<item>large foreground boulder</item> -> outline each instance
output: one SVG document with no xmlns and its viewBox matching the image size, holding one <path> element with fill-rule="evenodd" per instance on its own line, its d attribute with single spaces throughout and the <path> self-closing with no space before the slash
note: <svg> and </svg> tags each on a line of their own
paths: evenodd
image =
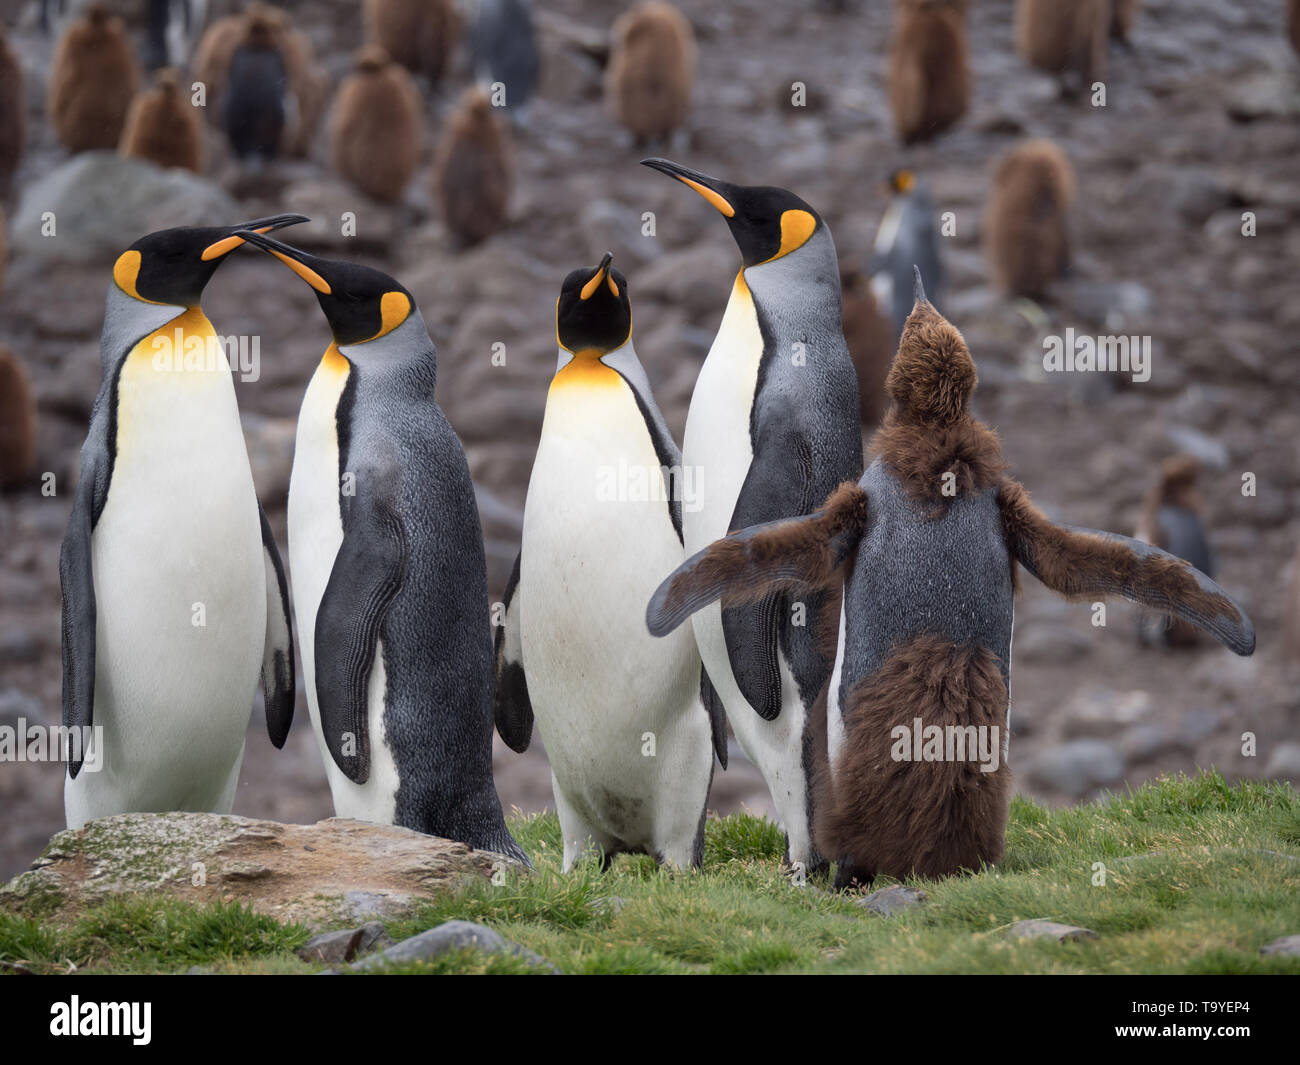
<svg viewBox="0 0 1300 1065">
<path fill-rule="evenodd" d="M 92 821 L 81 829 L 58 832 L 29 871 L 0 886 L 0 908 L 13 911 L 35 906 L 63 918 L 116 893 L 161 893 L 194 902 L 239 901 L 281 921 L 295 921 L 314 926 L 403 914 L 419 901 L 450 891 L 471 880 L 489 877 L 511 862 L 500 855 L 401 828 L 332 817 L 312 825 L 284 824 L 229 815 L 177 812 L 154 814 L 124 814 Z"/>
</svg>

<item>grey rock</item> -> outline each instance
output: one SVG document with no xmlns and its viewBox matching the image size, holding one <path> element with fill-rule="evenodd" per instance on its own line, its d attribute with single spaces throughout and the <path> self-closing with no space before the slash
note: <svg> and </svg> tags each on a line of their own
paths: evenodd
<svg viewBox="0 0 1300 1065">
<path fill-rule="evenodd" d="M 1231 117 L 1238 121 L 1251 121 L 1263 118 L 1285 119 L 1300 116 L 1300 92 L 1290 71 L 1279 71 L 1262 72 L 1232 81 L 1228 84 L 1225 94 L 1225 107 Z"/>
<path fill-rule="evenodd" d="M 1149 693 L 1139 690 L 1121 692 L 1102 687 L 1090 687 L 1075 695 L 1065 707 L 1063 732 L 1069 738 L 1110 738 L 1126 727 L 1144 722 L 1149 715 L 1152 702 Z"/>
<path fill-rule="evenodd" d="M 16 688 L 8 688 L 0 692 L 0 725 L 16 727 L 21 718 L 30 724 L 37 724 L 44 721 L 44 714 L 38 701 L 30 695 Z"/>
<path fill-rule="evenodd" d="M 706 242 L 686 249 L 664 253 L 639 273 L 634 294 L 643 300 L 656 299 L 692 314 L 714 315 L 719 304 L 726 301 L 729 280 L 735 273 L 735 253 L 720 242 Z"/>
<path fill-rule="evenodd" d="M 1087 635 L 1064 623 L 1048 622 L 1022 627 L 1016 634 L 1014 653 L 1017 661 L 1027 663 L 1068 663 L 1091 653 L 1095 644 Z"/>
<path fill-rule="evenodd" d="M 1181 717 L 1179 727 L 1179 735 L 1183 742 L 1190 744 L 1197 743 L 1213 734 L 1220 727 L 1221 715 L 1216 711 L 1204 708 L 1197 708 L 1186 711 Z"/>
<path fill-rule="evenodd" d="M 1159 724 L 1142 724 L 1133 727 L 1126 731 L 1121 741 L 1120 749 L 1125 759 L 1130 762 L 1140 762 L 1149 760 L 1174 749 L 1184 746 L 1167 727 Z"/>
<path fill-rule="evenodd" d="M 171 226 L 228 225 L 242 219 L 238 205 L 218 186 L 204 178 L 181 169 L 163 169 L 138 159 L 121 157 L 110 151 L 80 153 L 26 187 L 9 227 L 13 255 L 45 263 L 88 261 L 114 257 L 144 234 Z M 45 212 L 53 212 L 57 230 L 54 236 L 41 235 Z"/>
<path fill-rule="evenodd" d="M 363 934 L 363 929 L 359 927 L 314 936 L 295 951 L 298 957 L 307 962 L 330 964 L 337 964 L 349 962 L 355 957 Z"/>
<path fill-rule="evenodd" d="M 891 917 L 896 914 L 923 904 L 928 898 L 927 892 L 904 885 L 893 885 L 878 890 L 863 898 L 856 900 L 855 905 L 884 917 Z"/>
<path fill-rule="evenodd" d="M 1279 938 L 1260 948 L 1260 955 L 1300 956 L 1300 933 Z"/>
<path fill-rule="evenodd" d="M 1274 749 L 1264 770 L 1264 777 L 1279 779 L 1283 778 L 1300 781 L 1300 743 L 1289 741 L 1279 745 Z"/>
<path fill-rule="evenodd" d="M 636 263 L 647 263 L 663 254 L 662 244 L 656 237 L 643 235 L 640 213 L 629 206 L 604 199 L 597 199 L 587 204 L 579 214 L 578 225 L 586 251 L 586 261 L 597 262 L 606 251 L 615 251 L 618 260 L 625 258 Z M 622 269 L 627 273 L 627 266 L 624 262 Z"/>
<path fill-rule="evenodd" d="M 1053 939 L 1062 942 L 1099 938 L 1096 932 L 1086 928 L 1059 923 L 1048 919 L 1030 919 L 1017 922 L 1008 929 L 1007 938 Z"/>
<path fill-rule="evenodd" d="M 41 652 L 41 643 L 33 633 L 25 630 L 10 630 L 0 634 L 0 662 L 9 663 L 31 662 L 37 659 Z"/>
<path fill-rule="evenodd" d="M 523 958 L 531 964 L 544 967 L 555 973 L 560 971 L 540 956 L 513 942 L 506 940 L 491 928 L 471 922 L 453 920 L 399 942 L 383 951 L 351 966 L 352 971 L 371 971 L 388 965 L 431 960 L 453 950 L 470 948 L 485 953 L 509 953 Z"/>
<path fill-rule="evenodd" d="M 1057 790 L 1076 798 L 1085 796 L 1099 788 L 1120 783 L 1124 779 L 1125 765 L 1124 760 L 1112 744 L 1096 739 L 1078 739 L 1043 751 L 1029 763 L 1026 777 L 1043 788 Z"/>
</svg>

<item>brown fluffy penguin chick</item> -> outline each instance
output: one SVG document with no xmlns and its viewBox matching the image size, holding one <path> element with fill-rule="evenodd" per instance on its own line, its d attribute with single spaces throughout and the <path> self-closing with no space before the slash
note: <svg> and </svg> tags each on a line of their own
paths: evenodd
<svg viewBox="0 0 1300 1065">
<path fill-rule="evenodd" d="M 368 39 L 382 46 L 392 59 L 414 73 L 425 75 L 433 83 L 440 81 L 449 68 L 460 33 L 459 21 L 452 0 L 365 0 L 363 12 Z"/>
<path fill-rule="evenodd" d="M 990 202 L 984 222 L 986 251 L 997 285 L 1010 294 L 1040 299 L 1069 264 L 1068 212 L 1075 196 L 1075 180 L 1072 167 L 1060 148 L 1048 140 L 1030 140 L 1008 151 L 996 166 Z"/>
<path fill-rule="evenodd" d="M 1161 465 L 1159 478 L 1146 497 L 1136 533 L 1137 538 L 1187 560 L 1208 576 L 1214 577 L 1214 563 L 1201 516 L 1202 502 L 1197 486 L 1200 470 L 1199 463 L 1191 455 L 1182 454 L 1166 459 Z M 1139 635 L 1144 643 L 1161 638 L 1170 646 L 1191 647 L 1201 642 L 1198 628 L 1182 620 L 1144 611 L 1139 617 Z"/>
<path fill-rule="evenodd" d="M 617 120 L 633 134 L 639 143 L 666 138 L 682 125 L 688 115 L 697 62 L 697 48 L 693 30 L 688 20 L 671 4 L 652 0 L 623 15 L 613 24 L 611 52 L 606 74 L 605 92 L 609 107 Z"/>
<path fill-rule="evenodd" d="M 1111 18 L 1110 0 L 1017 0 L 1015 31 L 1017 48 L 1024 60 L 1038 68 L 1061 77 L 1063 86 L 1072 89 L 1087 88 L 1105 76 Z M 1082 84 L 1067 85 L 1069 78 L 1080 79 Z"/>
<path fill-rule="evenodd" d="M 330 142 L 334 169 L 367 195 L 382 202 L 399 202 L 416 168 L 420 137 L 421 100 L 413 80 L 404 67 L 394 63 L 379 45 L 364 46 L 358 54 L 354 72 L 343 81 L 336 96 L 330 122 Z"/>
<path fill-rule="evenodd" d="M 1112 14 L 1110 28 L 1110 34 L 1112 38 L 1122 41 L 1127 41 L 1136 21 L 1140 5 L 1140 0 L 1112 0 Z"/>
<path fill-rule="evenodd" d="M 890 100 L 897 132 L 903 143 L 908 144 L 933 138 L 951 127 L 967 110 L 969 98 L 969 75 L 965 29 L 966 0 L 896 0 L 894 27 L 890 50 Z"/>
<path fill-rule="evenodd" d="M 7 186 L 19 162 L 25 145 L 26 133 L 26 95 L 23 68 L 7 37 L 4 27 L 0 24 L 0 191 Z"/>
<path fill-rule="evenodd" d="M 503 227 L 507 219 L 510 194 L 513 182 L 513 159 L 506 129 L 492 107 L 487 93 L 479 87 L 473 86 L 466 90 L 450 119 L 439 145 L 433 173 L 433 192 L 440 205 L 444 224 L 463 246 L 475 245 Z"/>
<path fill-rule="evenodd" d="M 121 19 L 111 15 L 101 3 L 93 3 L 87 7 L 84 16 L 70 25 L 61 38 L 54 53 L 47 105 L 49 118 L 62 145 L 71 152 L 117 148 L 127 113 L 137 88 L 138 78 L 135 56 Z"/>
<path fill-rule="evenodd" d="M 180 81 L 178 72 L 173 68 L 164 68 L 157 75 L 154 87 L 138 95 L 131 106 L 119 151 L 121 155 L 146 159 L 162 167 L 176 167 L 198 172 L 202 169 L 203 135 L 197 113 Z"/>
<path fill-rule="evenodd" d="M 35 428 L 36 410 L 29 377 L 25 369 L 11 350 L 0 344 L 0 486 L 8 486 L 24 479 L 30 474 L 35 461 Z"/>
<path fill-rule="evenodd" d="M 885 390 L 885 382 L 894 354 L 894 331 L 888 318 L 880 313 L 868 277 L 860 271 L 851 267 L 841 269 L 843 333 L 857 376 L 861 422 L 868 425 L 875 425 L 884 413 L 888 400 Z"/>
</svg>

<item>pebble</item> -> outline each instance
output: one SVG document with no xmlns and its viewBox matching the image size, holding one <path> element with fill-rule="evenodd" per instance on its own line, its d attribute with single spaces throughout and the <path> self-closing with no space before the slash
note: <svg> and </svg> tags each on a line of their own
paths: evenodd
<svg viewBox="0 0 1300 1065">
<path fill-rule="evenodd" d="M 1096 932 L 1086 928 L 1059 923 L 1048 919 L 1031 919 L 1017 922 L 1008 929 L 1007 934 L 1008 938 L 1054 939 L 1061 942 L 1100 938 Z"/>
<path fill-rule="evenodd" d="M 903 885 L 894 885 L 878 890 L 863 898 L 857 900 L 854 904 L 883 917 L 890 917 L 923 904 L 928 898 L 928 894 L 923 890 Z"/>
</svg>

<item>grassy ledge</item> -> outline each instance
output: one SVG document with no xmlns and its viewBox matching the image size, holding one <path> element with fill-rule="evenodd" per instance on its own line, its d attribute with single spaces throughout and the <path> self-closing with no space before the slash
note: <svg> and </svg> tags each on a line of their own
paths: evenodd
<svg viewBox="0 0 1300 1065">
<path fill-rule="evenodd" d="M 1050 810 L 1020 797 L 1013 803 L 1004 862 L 977 875 L 914 882 L 930 895 L 926 905 L 883 919 L 828 891 L 825 878 L 795 887 L 781 867 L 782 837 L 772 822 L 741 814 L 708 822 L 703 871 L 661 873 L 649 858 L 620 857 L 604 875 L 592 862 L 563 877 L 558 823 L 552 814 L 514 818 L 510 828 L 538 865 L 532 875 L 510 877 L 499 886 L 483 881 L 387 925 L 396 940 L 452 918 L 481 922 L 547 958 L 567 973 L 1300 973 L 1300 958 L 1260 957 L 1260 946 L 1300 928 L 1300 795 L 1287 784 L 1248 782 L 1229 786 L 1218 772 L 1162 778 L 1132 793 L 1072 809 Z M 235 904 L 198 906 L 163 898 L 135 896 L 109 900 L 63 928 L 43 922 L 41 912 L 0 915 L 0 959 L 41 973 L 118 972 L 312 973 L 323 967 L 302 963 L 292 951 L 309 937 L 306 928 L 278 923 Z M 526 973 L 532 970 L 518 958 L 461 952 L 424 964 L 389 968 L 407 973 Z M 1007 940 L 1004 932 L 1015 920 L 1044 917 L 1093 929 L 1100 939 L 1078 942 Z"/>
</svg>

